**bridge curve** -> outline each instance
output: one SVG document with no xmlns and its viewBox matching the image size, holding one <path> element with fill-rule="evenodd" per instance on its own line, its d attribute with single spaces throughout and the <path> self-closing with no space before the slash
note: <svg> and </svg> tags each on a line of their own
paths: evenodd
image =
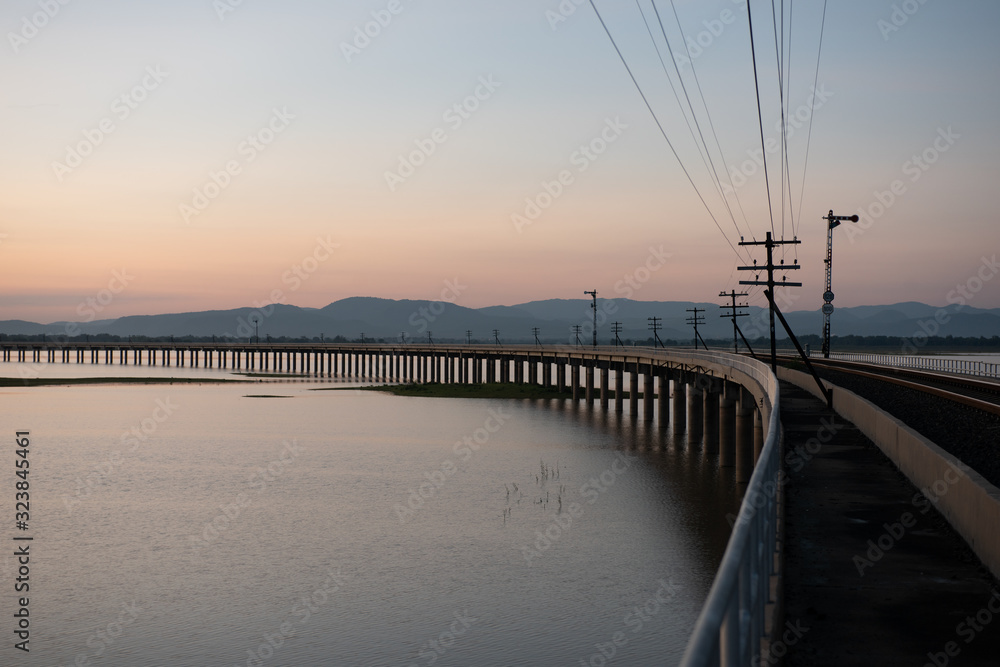
<svg viewBox="0 0 1000 667">
<path fill-rule="evenodd" d="M 779 505 L 781 501 L 779 396 L 778 381 L 766 363 L 730 353 L 617 347 L 345 344 L 53 342 L 0 342 L 0 356 L 4 362 L 62 363 L 120 364 L 205 367 L 305 373 L 388 382 L 529 383 L 570 391 L 572 400 L 623 414 L 626 394 L 629 416 L 666 428 L 673 419 L 675 431 L 687 429 L 689 437 L 703 438 L 707 453 L 718 452 L 719 466 L 735 466 L 737 482 L 748 484 L 725 554 L 681 664 L 687 667 L 712 664 L 749 664 L 769 642 L 764 630 L 778 626 L 772 617 L 778 610 Z"/>
</svg>

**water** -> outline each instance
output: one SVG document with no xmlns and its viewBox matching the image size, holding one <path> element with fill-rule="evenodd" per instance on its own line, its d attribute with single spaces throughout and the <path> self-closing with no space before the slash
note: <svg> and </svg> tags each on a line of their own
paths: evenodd
<svg viewBox="0 0 1000 667">
<path fill-rule="evenodd" d="M 677 664 L 716 570 L 729 532 L 724 516 L 738 507 L 738 490 L 731 476 L 678 436 L 563 402 L 409 398 L 359 391 L 315 391 L 344 383 L 280 380 L 246 385 L 113 385 L 1 389 L 5 429 L 12 445 L 15 430 L 31 430 L 31 664 L 71 665 L 82 656 L 93 665 L 296 665 L 602 665 L 602 649 L 615 665 Z M 50 376 L 107 375 L 115 366 L 39 364 L 33 372 Z M 225 371 L 169 368 L 169 376 L 233 376 Z M 14 596 L 0 599 L 6 632 L 13 630 Z M 0 560 L 3 580 L 14 581 L 13 556 Z M 18 378 L 22 364 L 2 364 L 0 373 Z M 5 496 L 2 506 L 12 514 L 14 498 Z"/>
</svg>

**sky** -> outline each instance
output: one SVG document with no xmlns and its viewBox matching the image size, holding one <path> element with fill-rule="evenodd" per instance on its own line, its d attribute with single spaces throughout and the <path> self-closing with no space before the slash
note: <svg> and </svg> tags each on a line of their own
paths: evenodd
<svg viewBox="0 0 1000 667">
<path fill-rule="evenodd" d="M 711 302 L 752 275 L 736 267 L 765 261 L 765 248 L 737 245 L 766 235 L 802 241 L 776 249 L 775 259 L 801 265 L 786 277 L 804 283 L 784 304 L 788 310 L 816 310 L 823 304 L 827 212 L 863 217 L 835 230 L 833 284 L 837 307 L 917 301 L 943 306 L 961 285 L 973 307 L 1000 308 L 1000 279 L 993 283 L 1000 232 L 993 199 L 999 141 L 1000 5 L 992 0 L 833 0 L 804 0 L 793 3 L 725 0 L 594 0 L 614 44 L 588 0 L 357 0 L 6 0 L 0 14 L 0 318 L 45 322 L 257 306 L 273 302 L 316 308 L 350 296 L 445 300 L 473 308 L 553 298 L 586 298 L 583 291 L 597 289 L 600 297 Z M 787 160 L 780 148 L 782 103 L 787 110 Z M 752 19 L 760 102 L 758 109 L 748 18 Z M 756 286 L 749 303 L 766 303 Z"/>
</svg>

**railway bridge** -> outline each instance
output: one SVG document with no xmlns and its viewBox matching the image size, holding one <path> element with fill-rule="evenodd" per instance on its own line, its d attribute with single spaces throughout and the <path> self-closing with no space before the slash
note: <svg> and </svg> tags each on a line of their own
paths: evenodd
<svg viewBox="0 0 1000 667">
<path fill-rule="evenodd" d="M 24 364 L 61 363 L 233 369 L 252 375 L 306 375 L 367 381 L 465 383 L 530 383 L 558 389 L 576 403 L 686 433 L 723 467 L 731 467 L 746 491 L 722 562 L 687 649 L 683 666 L 774 664 L 787 654 L 789 665 L 848 664 L 854 652 L 841 641 L 842 632 L 857 632 L 856 642 L 880 664 L 891 664 L 904 653 L 885 636 L 901 612 L 880 613 L 886 594 L 877 584 L 868 597 L 866 581 L 853 579 L 858 557 L 869 565 L 857 568 L 861 576 L 903 539 L 891 519 L 920 493 L 949 522 L 953 540 L 966 544 L 994 577 L 1000 576 L 1000 489 L 959 458 L 851 389 L 825 382 L 833 398 L 833 414 L 813 378 L 794 367 L 798 361 L 784 358 L 775 375 L 768 364 L 744 356 L 717 352 L 618 347 L 338 344 L 0 342 L 0 360 Z M 895 367 L 880 358 L 863 361 L 813 360 L 821 374 L 846 373 L 892 383 L 893 391 L 917 391 L 992 419 L 1000 416 L 1000 386 L 993 367 L 969 377 L 970 368 L 953 366 L 931 370 Z M 914 619 L 935 616 L 941 606 L 962 606 L 975 597 L 967 590 L 959 603 L 948 579 L 964 566 L 966 579 L 977 579 L 976 593 L 996 580 L 933 550 L 916 554 L 920 574 L 911 571 L 905 557 L 897 568 L 881 567 L 897 597 L 927 587 L 931 592 L 906 605 Z M 812 637 L 793 636 L 799 653 L 789 643 L 790 615 L 826 605 L 833 605 L 829 632 L 813 631 Z M 881 534 L 866 543 L 861 525 L 876 521 L 859 508 L 881 509 L 894 543 L 888 545 Z M 948 638 L 953 622 L 948 614 L 921 634 Z M 1000 631 L 977 645 L 978 654 L 995 656 L 1000 647 Z M 929 651 L 930 664 L 959 647 L 946 642 L 941 652 Z M 850 625 L 860 606 L 875 619 Z M 807 391 L 823 398 L 806 407 Z M 803 460 L 810 464 L 804 477 L 796 467 Z M 886 560 L 908 551 L 899 547 Z M 836 437 L 823 439 L 823 427 Z M 856 441 L 868 438 L 868 450 Z"/>
</svg>

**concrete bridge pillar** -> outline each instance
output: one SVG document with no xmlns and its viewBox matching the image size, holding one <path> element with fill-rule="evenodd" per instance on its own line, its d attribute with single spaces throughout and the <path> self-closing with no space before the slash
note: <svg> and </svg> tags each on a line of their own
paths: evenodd
<svg viewBox="0 0 1000 667">
<path fill-rule="evenodd" d="M 609 396 L 608 388 L 609 382 L 609 370 L 608 366 L 605 362 L 601 367 L 600 376 L 600 407 L 602 411 L 607 412 L 608 408 Z"/>
<path fill-rule="evenodd" d="M 735 439 L 736 395 L 736 388 L 731 382 L 726 382 L 723 393 L 720 397 L 720 403 L 719 412 L 720 416 L 719 427 L 719 467 L 732 467 L 736 465 Z"/>
<path fill-rule="evenodd" d="M 594 377 L 595 369 L 593 364 L 597 361 L 587 365 L 585 370 L 586 374 L 585 380 L 586 384 L 585 391 L 585 401 L 588 407 L 593 407 L 594 399 Z"/>
<path fill-rule="evenodd" d="M 687 386 L 687 416 L 689 440 L 689 444 L 693 444 L 693 441 L 701 438 L 703 433 L 704 419 L 703 413 L 704 405 L 703 391 L 699 386 L 698 378 L 702 376 L 695 376 L 695 384 Z"/>
<path fill-rule="evenodd" d="M 659 428 L 667 428 L 669 421 L 669 390 L 670 376 L 669 371 L 665 368 L 661 368 L 659 373 L 658 382 L 658 424 Z"/>
<path fill-rule="evenodd" d="M 762 413 L 760 409 L 755 407 L 754 412 L 753 428 L 754 466 L 757 464 L 764 444 L 764 438 L 762 420 Z"/>
<path fill-rule="evenodd" d="M 542 359 L 542 385 L 547 388 L 552 387 L 552 366 L 549 360 L 544 357 Z"/>
<path fill-rule="evenodd" d="M 687 386 L 684 381 L 684 371 L 677 371 L 672 378 L 672 409 L 674 424 L 674 431 L 680 432 L 686 429 L 686 419 L 687 415 L 686 406 L 687 401 L 686 390 Z"/>
<path fill-rule="evenodd" d="M 561 361 L 556 362 L 557 384 L 557 389 L 561 394 L 565 389 L 565 363 Z"/>
<path fill-rule="evenodd" d="M 741 396 L 736 405 L 736 441 L 735 445 L 736 455 L 736 482 L 741 483 L 748 482 L 753 471 L 753 415 L 754 409 L 752 399 L 748 400 L 747 392 L 741 388 L 740 392 Z"/>
<path fill-rule="evenodd" d="M 538 364 L 536 359 L 530 356 L 529 355 L 528 364 L 528 383 L 532 385 L 538 385 Z"/>
<path fill-rule="evenodd" d="M 703 427 L 704 435 L 704 445 L 707 453 L 718 453 L 719 439 L 720 411 L 719 413 L 720 387 L 719 382 L 714 380 L 709 382 L 705 388 L 703 413 L 704 417 Z"/>
<path fill-rule="evenodd" d="M 630 411 L 630 415 L 633 419 L 638 417 L 638 390 L 639 368 L 638 360 L 637 359 L 631 368 L 630 377 L 629 401 Z"/>
<path fill-rule="evenodd" d="M 574 402 L 579 400 L 580 388 L 580 366 L 575 360 L 571 365 L 571 376 L 572 398 Z"/>
<path fill-rule="evenodd" d="M 653 365 L 649 364 L 644 375 L 643 396 L 643 420 L 648 423 L 652 423 L 654 418 L 654 372 Z"/>
<path fill-rule="evenodd" d="M 623 411 L 624 387 L 624 363 L 616 364 L 615 371 L 615 397 L 614 401 L 615 405 L 615 412 L 620 415 Z"/>
</svg>

